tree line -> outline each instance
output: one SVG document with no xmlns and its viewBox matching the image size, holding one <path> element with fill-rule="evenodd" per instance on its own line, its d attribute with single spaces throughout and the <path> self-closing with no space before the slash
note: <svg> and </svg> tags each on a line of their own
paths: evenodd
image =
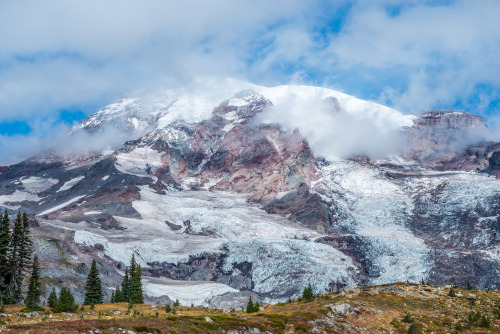
<svg viewBox="0 0 500 334">
<path fill-rule="evenodd" d="M 4 214 L 0 216 L 0 305 L 15 303 L 21 301 L 25 295 L 25 303 L 28 308 L 40 308 L 41 282 L 39 260 L 36 254 L 31 258 L 33 251 L 33 243 L 30 238 L 28 214 L 18 212 L 17 217 L 13 222 L 10 221 L 8 212 L 6 209 Z M 112 292 L 111 302 L 128 302 L 134 304 L 144 304 L 141 267 L 136 263 L 134 255 L 132 255 L 130 267 L 125 269 L 125 274 L 120 287 Z M 85 286 L 85 297 L 83 305 L 91 305 L 102 304 L 104 296 L 99 273 L 95 259 L 92 262 Z M 75 304 L 73 296 L 68 287 L 62 287 L 58 297 L 54 287 L 47 300 L 48 306 L 59 310 L 69 312 L 74 311 L 79 306 Z M 26 276 L 30 272 L 28 283 L 23 284 Z M 23 290 L 25 284 L 28 291 L 24 295 Z"/>
<path fill-rule="evenodd" d="M 19 212 L 13 223 L 12 229 L 7 209 L 3 215 L 0 214 L 0 303 L 12 303 L 20 300 L 23 296 L 22 291 L 24 278 L 31 266 L 31 255 L 33 251 L 33 245 L 29 235 L 29 223 L 27 214 Z"/>
</svg>

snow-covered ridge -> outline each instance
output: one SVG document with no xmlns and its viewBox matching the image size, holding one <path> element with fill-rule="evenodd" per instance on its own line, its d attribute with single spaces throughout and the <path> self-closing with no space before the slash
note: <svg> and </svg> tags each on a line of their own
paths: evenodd
<svg viewBox="0 0 500 334">
<path fill-rule="evenodd" d="M 403 114 L 396 110 L 373 102 L 365 101 L 331 89 L 300 85 L 285 85 L 273 87 L 264 87 L 233 79 L 199 78 L 190 85 L 180 88 L 161 88 L 146 92 L 136 92 L 129 97 L 111 104 L 90 116 L 80 124 L 84 128 L 93 128 L 106 124 L 115 124 L 119 120 L 135 131 L 134 136 L 146 129 L 150 132 L 156 129 L 165 129 L 178 120 L 189 124 L 198 123 L 212 117 L 213 110 L 222 103 L 238 108 L 245 107 L 250 101 L 240 97 L 239 92 L 252 91 L 273 103 L 267 112 L 258 119 L 259 121 L 278 123 L 287 128 L 297 128 L 308 137 L 318 152 L 323 153 L 318 141 L 324 141 L 323 136 L 315 138 L 314 133 L 337 132 L 343 137 L 342 127 L 354 127 L 365 126 L 362 133 L 369 132 L 376 137 L 378 132 L 383 138 L 378 141 L 391 141 L 392 132 L 412 126 L 415 116 Z M 366 129 L 366 124 L 370 124 L 370 129 Z M 361 138 L 369 143 L 370 139 Z M 334 104 L 332 114 L 332 106 L 327 103 Z M 232 125 L 228 124 L 228 130 Z"/>
</svg>

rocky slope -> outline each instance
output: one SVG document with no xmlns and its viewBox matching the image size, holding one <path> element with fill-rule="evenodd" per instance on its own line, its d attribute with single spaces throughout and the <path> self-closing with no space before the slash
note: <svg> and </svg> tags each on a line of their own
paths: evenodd
<svg viewBox="0 0 500 334">
<path fill-rule="evenodd" d="M 117 284 L 133 252 L 146 273 L 145 290 L 150 301 L 180 300 L 185 304 L 216 305 L 230 308 L 242 303 L 251 294 L 262 301 L 273 302 L 296 296 L 311 281 L 317 293 L 360 285 L 425 280 L 435 284 L 471 281 L 477 288 L 499 288 L 500 193 L 499 164 L 500 145 L 486 141 L 479 135 L 488 129 L 481 118 L 462 112 L 434 111 L 417 116 L 406 116 L 392 109 L 326 89 L 300 86 L 260 87 L 231 81 L 224 89 L 202 90 L 191 93 L 167 91 L 153 98 L 127 98 L 104 108 L 87 118 L 72 132 L 105 133 L 109 127 L 121 127 L 129 140 L 117 149 L 66 156 L 45 154 L 2 169 L 0 176 L 0 205 L 11 210 L 25 210 L 32 215 L 37 247 L 44 261 L 47 290 L 53 285 L 69 284 L 79 294 L 91 257 L 98 258 L 105 284 L 111 287 Z M 328 145 L 311 133 L 305 117 L 303 127 L 292 128 L 286 120 L 275 122 L 276 118 L 294 118 L 297 105 L 307 110 L 319 132 L 338 128 L 337 122 L 348 119 L 356 125 L 369 124 L 377 140 L 403 140 L 399 150 L 383 159 L 353 153 L 342 158 L 329 155 Z M 379 133 L 396 133 L 392 138 Z"/>
</svg>

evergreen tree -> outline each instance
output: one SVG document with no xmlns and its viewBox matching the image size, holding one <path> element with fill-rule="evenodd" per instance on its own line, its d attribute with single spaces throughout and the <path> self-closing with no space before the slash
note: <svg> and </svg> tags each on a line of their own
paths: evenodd
<svg viewBox="0 0 500 334">
<path fill-rule="evenodd" d="M 103 304 L 103 295 L 101 283 L 95 259 L 91 263 L 91 268 L 88 275 L 86 285 L 86 292 L 85 296 L 84 305 L 88 305 Z"/>
<path fill-rule="evenodd" d="M 142 276 L 141 269 L 140 265 L 135 265 L 135 269 L 132 273 L 133 278 L 134 276 L 133 285 L 133 289 L 131 297 L 131 301 L 135 304 L 143 304 L 144 302 L 143 292 L 142 287 Z"/>
<path fill-rule="evenodd" d="M 166 304 L 165 307 L 165 312 L 167 313 L 171 313 L 172 311 L 172 309 L 169 304 Z"/>
<path fill-rule="evenodd" d="M 53 288 L 48 298 L 48 306 L 52 308 L 56 308 L 57 304 L 57 295 L 55 289 L 56 288 Z"/>
<path fill-rule="evenodd" d="M 246 312 L 249 313 L 253 313 L 254 307 L 253 300 L 252 302 L 252 297 L 250 296 L 249 300 L 246 307 Z"/>
<path fill-rule="evenodd" d="M 125 269 L 125 274 L 122 283 L 121 298 L 121 302 L 128 302 L 129 300 L 129 296 L 128 294 L 130 282 L 129 281 L 129 277 L 128 268 Z"/>
<path fill-rule="evenodd" d="M 9 285 L 7 288 L 7 293 L 10 297 L 10 301 L 16 301 L 20 299 L 22 295 L 22 285 L 24 276 L 23 271 L 21 256 L 21 251 L 23 240 L 23 228 L 22 217 L 20 212 L 18 212 L 17 217 L 14 221 L 14 227 L 11 235 L 10 246 L 10 254 L 9 258 L 10 274 L 11 278 L 10 279 Z"/>
<path fill-rule="evenodd" d="M 115 290 L 115 295 L 114 293 L 115 299 L 114 303 L 115 302 L 116 303 L 124 302 L 123 296 L 119 286 L 117 286 Z"/>
<path fill-rule="evenodd" d="M 416 334 L 420 333 L 420 331 L 418 327 L 415 323 L 412 323 L 409 328 L 407 333 L 410 334 Z"/>
<path fill-rule="evenodd" d="M 260 305 L 258 301 L 254 304 L 254 312 L 258 312 L 260 309 Z"/>
<path fill-rule="evenodd" d="M 136 267 L 137 265 L 135 260 L 135 256 L 133 253 L 132 255 L 129 272 L 129 282 L 127 294 L 129 302 L 133 302 L 133 296 L 135 288 L 135 277 Z"/>
<path fill-rule="evenodd" d="M 36 254 L 34 257 L 31 276 L 29 280 L 28 291 L 26 297 L 26 303 L 27 307 L 32 308 L 38 308 L 40 305 L 40 281 L 39 268 L 38 257 Z"/>
<path fill-rule="evenodd" d="M 479 324 L 479 326 L 486 328 L 490 328 L 491 323 L 489 319 L 489 318 L 484 315 L 483 315 Z"/>
<path fill-rule="evenodd" d="M 115 291 L 112 291 L 110 302 L 111 303 L 115 303 Z"/>
<path fill-rule="evenodd" d="M 11 236 L 10 231 L 10 222 L 7 209 L 6 208 L 4 216 L 0 216 L 0 282 L 0 302 L 7 302 L 7 288 L 10 282 L 10 271 L 9 258 L 10 240 Z"/>
<path fill-rule="evenodd" d="M 173 305 L 175 307 L 181 306 L 180 305 L 180 303 L 178 299 L 177 298 Z"/>
<path fill-rule="evenodd" d="M 467 290 L 472 290 L 472 288 L 468 279 L 467 278 L 466 287 Z"/>
<path fill-rule="evenodd" d="M 448 296 L 452 297 L 456 297 L 456 295 L 455 290 L 453 286 L 451 286 L 449 291 Z"/>
<path fill-rule="evenodd" d="M 307 287 L 304 288 L 302 296 L 302 299 L 308 302 L 314 300 L 314 296 L 312 288 L 310 282 Z"/>
<path fill-rule="evenodd" d="M 78 305 L 75 304 L 73 295 L 71 293 L 69 289 L 65 287 L 64 286 L 61 290 L 59 298 L 58 298 L 56 307 L 59 312 L 73 312 L 77 309 Z"/>
<path fill-rule="evenodd" d="M 33 245 L 30 237 L 29 222 L 28 217 L 25 211 L 22 216 L 22 231 L 20 240 L 19 259 L 19 265 L 22 271 L 26 270 L 30 265 L 31 255 L 33 251 Z"/>
</svg>

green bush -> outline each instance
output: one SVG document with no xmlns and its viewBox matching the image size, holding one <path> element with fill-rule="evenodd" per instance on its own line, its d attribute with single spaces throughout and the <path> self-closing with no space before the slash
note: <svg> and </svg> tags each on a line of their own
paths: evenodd
<svg viewBox="0 0 500 334">
<path fill-rule="evenodd" d="M 418 327 L 415 323 L 412 323 L 409 328 L 408 330 L 408 334 L 416 334 L 421 333 L 419 328 Z"/>
<path fill-rule="evenodd" d="M 56 308 L 58 312 L 75 312 L 79 306 L 74 303 L 74 298 L 69 289 L 65 287 L 64 286 L 61 290 L 60 295 L 58 299 L 56 304 Z"/>
<path fill-rule="evenodd" d="M 414 320 L 410 314 L 408 313 L 403 317 L 402 322 L 409 323 L 413 323 L 414 321 Z"/>
</svg>

